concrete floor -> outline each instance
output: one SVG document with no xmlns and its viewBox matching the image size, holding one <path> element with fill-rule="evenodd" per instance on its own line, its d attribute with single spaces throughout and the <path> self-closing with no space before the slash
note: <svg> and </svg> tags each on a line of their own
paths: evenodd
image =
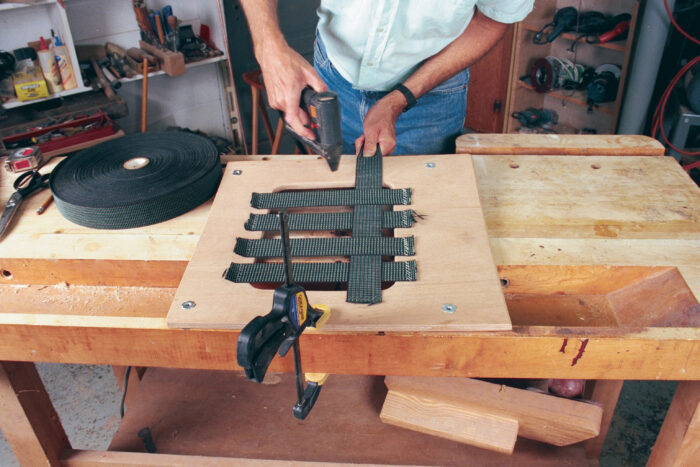
<svg viewBox="0 0 700 467">
<path fill-rule="evenodd" d="M 120 393 L 110 367 L 104 366 L 37 364 L 37 368 L 73 446 L 80 449 L 106 449 L 119 424 L 119 413 Z M 676 386 L 676 382 L 655 382 L 629 381 L 624 385 L 617 411 L 613 419 L 600 461 L 603 467 L 624 466 L 644 466 L 669 405 Z M 0 432 L 0 467 L 13 467 L 19 465 Z"/>
</svg>

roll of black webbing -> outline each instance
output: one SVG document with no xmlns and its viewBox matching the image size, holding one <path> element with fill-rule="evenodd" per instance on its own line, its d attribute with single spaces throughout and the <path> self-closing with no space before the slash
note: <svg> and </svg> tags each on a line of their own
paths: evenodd
<svg viewBox="0 0 700 467">
<path fill-rule="evenodd" d="M 215 145 L 206 138 L 186 132 L 168 131 L 133 134 L 96 145 L 64 160 L 53 170 L 50 180 L 50 186 L 57 207 L 65 218 L 77 224 L 97 229 L 118 229 L 131 228 L 154 224 L 176 217 L 198 206 L 215 194 L 222 174 L 222 169 Z"/>
</svg>

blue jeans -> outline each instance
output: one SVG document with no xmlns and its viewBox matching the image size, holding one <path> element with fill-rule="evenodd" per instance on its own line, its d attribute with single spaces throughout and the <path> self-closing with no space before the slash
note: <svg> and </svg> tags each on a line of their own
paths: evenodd
<svg viewBox="0 0 700 467">
<path fill-rule="evenodd" d="M 441 84 L 420 98 L 414 107 L 400 115 L 396 124 L 397 145 L 393 153 L 399 155 L 454 153 L 454 139 L 461 134 L 466 114 L 466 104 L 469 70 L 465 69 Z M 314 65 L 321 78 L 331 91 L 338 93 L 341 110 L 343 145 L 343 154 L 355 154 L 354 140 L 363 134 L 363 121 L 368 111 L 378 100 L 385 96 L 388 92 L 358 90 L 353 88 L 351 84 L 340 75 L 328 58 L 320 36 L 317 35 L 314 53 Z"/>
</svg>

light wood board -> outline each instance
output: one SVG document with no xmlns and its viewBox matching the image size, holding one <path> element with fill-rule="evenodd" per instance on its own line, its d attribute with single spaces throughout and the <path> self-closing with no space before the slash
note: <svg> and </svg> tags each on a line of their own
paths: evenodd
<svg viewBox="0 0 700 467">
<path fill-rule="evenodd" d="M 397 210 L 410 208 L 423 217 L 409 229 L 396 229 L 394 235 L 398 237 L 415 236 L 416 257 L 396 257 L 400 260 L 416 259 L 418 266 L 418 280 L 414 282 L 398 282 L 383 292 L 383 302 L 371 306 L 346 303 L 345 291 L 309 291 L 310 302 L 331 306 L 332 315 L 324 331 L 436 331 L 509 330 L 511 325 L 495 266 L 491 256 L 470 156 L 406 156 L 384 158 L 384 186 L 392 188 L 412 188 L 412 206 L 396 206 Z M 324 161 L 231 162 L 227 165 L 222 182 L 200 241 L 186 270 L 167 319 L 168 326 L 182 328 L 240 329 L 254 317 L 269 312 L 273 291 L 253 288 L 250 284 L 236 284 L 221 278 L 230 262 L 252 262 L 253 258 L 243 258 L 233 254 L 236 237 L 261 238 L 262 233 L 244 231 L 244 224 L 251 212 L 264 213 L 250 207 L 251 192 L 354 187 L 355 157 L 343 157 L 338 172 L 330 172 Z M 195 301 L 196 307 L 187 310 L 181 307 L 184 301 Z M 457 306 L 455 313 L 443 312 L 445 303 Z M 435 168 L 427 168 L 427 163 L 435 163 Z M 234 170 L 242 170 L 241 175 L 233 175 Z"/>
<path fill-rule="evenodd" d="M 517 419 L 492 414 L 480 407 L 470 407 L 422 394 L 390 390 L 384 402 L 380 416 L 384 423 L 435 436 L 506 454 L 512 454 L 516 442 L 519 424 Z"/>
<path fill-rule="evenodd" d="M 642 156 L 664 156 L 664 147 L 656 140 L 647 136 L 637 135 L 566 135 L 548 134 L 544 135 L 516 134 L 482 134 L 475 133 L 459 136 L 456 141 L 456 153 L 462 153 L 486 155 L 591 155 Z"/>
<path fill-rule="evenodd" d="M 603 411 L 600 406 L 588 403 L 468 378 L 422 377 L 407 377 L 387 376 L 384 381 L 390 391 L 430 399 L 435 404 L 445 404 L 484 412 L 492 415 L 516 420 L 519 425 L 519 436 L 559 446 L 565 446 L 595 437 L 599 433 Z M 415 423 L 430 425 L 435 422 L 426 413 L 425 420 Z"/>
</svg>

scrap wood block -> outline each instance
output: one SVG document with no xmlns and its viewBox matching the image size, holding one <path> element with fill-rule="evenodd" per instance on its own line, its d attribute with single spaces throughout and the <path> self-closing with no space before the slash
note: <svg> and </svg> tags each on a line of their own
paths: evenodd
<svg viewBox="0 0 700 467">
<path fill-rule="evenodd" d="M 439 377 L 404 377 L 386 376 L 385 383 L 390 391 L 380 416 L 384 422 L 455 440 L 461 437 L 464 442 L 476 445 L 498 422 L 507 427 L 506 419 L 517 422 L 519 436 L 559 446 L 565 446 L 596 437 L 599 433 L 603 410 L 600 406 L 590 403 L 561 398 L 532 391 L 523 390 L 472 379 Z M 490 449 L 505 449 L 508 437 L 492 438 L 492 441 L 481 446 Z M 461 432 L 450 431 L 451 428 L 466 430 Z M 427 407 L 439 408 L 435 413 Z M 439 419 L 445 417 L 443 424 Z"/>
<path fill-rule="evenodd" d="M 517 419 L 504 417 L 491 414 L 484 410 L 407 392 L 389 391 L 380 414 L 381 420 L 385 423 L 460 442 L 501 453 L 512 454 L 518 434 L 519 423 Z"/>
</svg>

